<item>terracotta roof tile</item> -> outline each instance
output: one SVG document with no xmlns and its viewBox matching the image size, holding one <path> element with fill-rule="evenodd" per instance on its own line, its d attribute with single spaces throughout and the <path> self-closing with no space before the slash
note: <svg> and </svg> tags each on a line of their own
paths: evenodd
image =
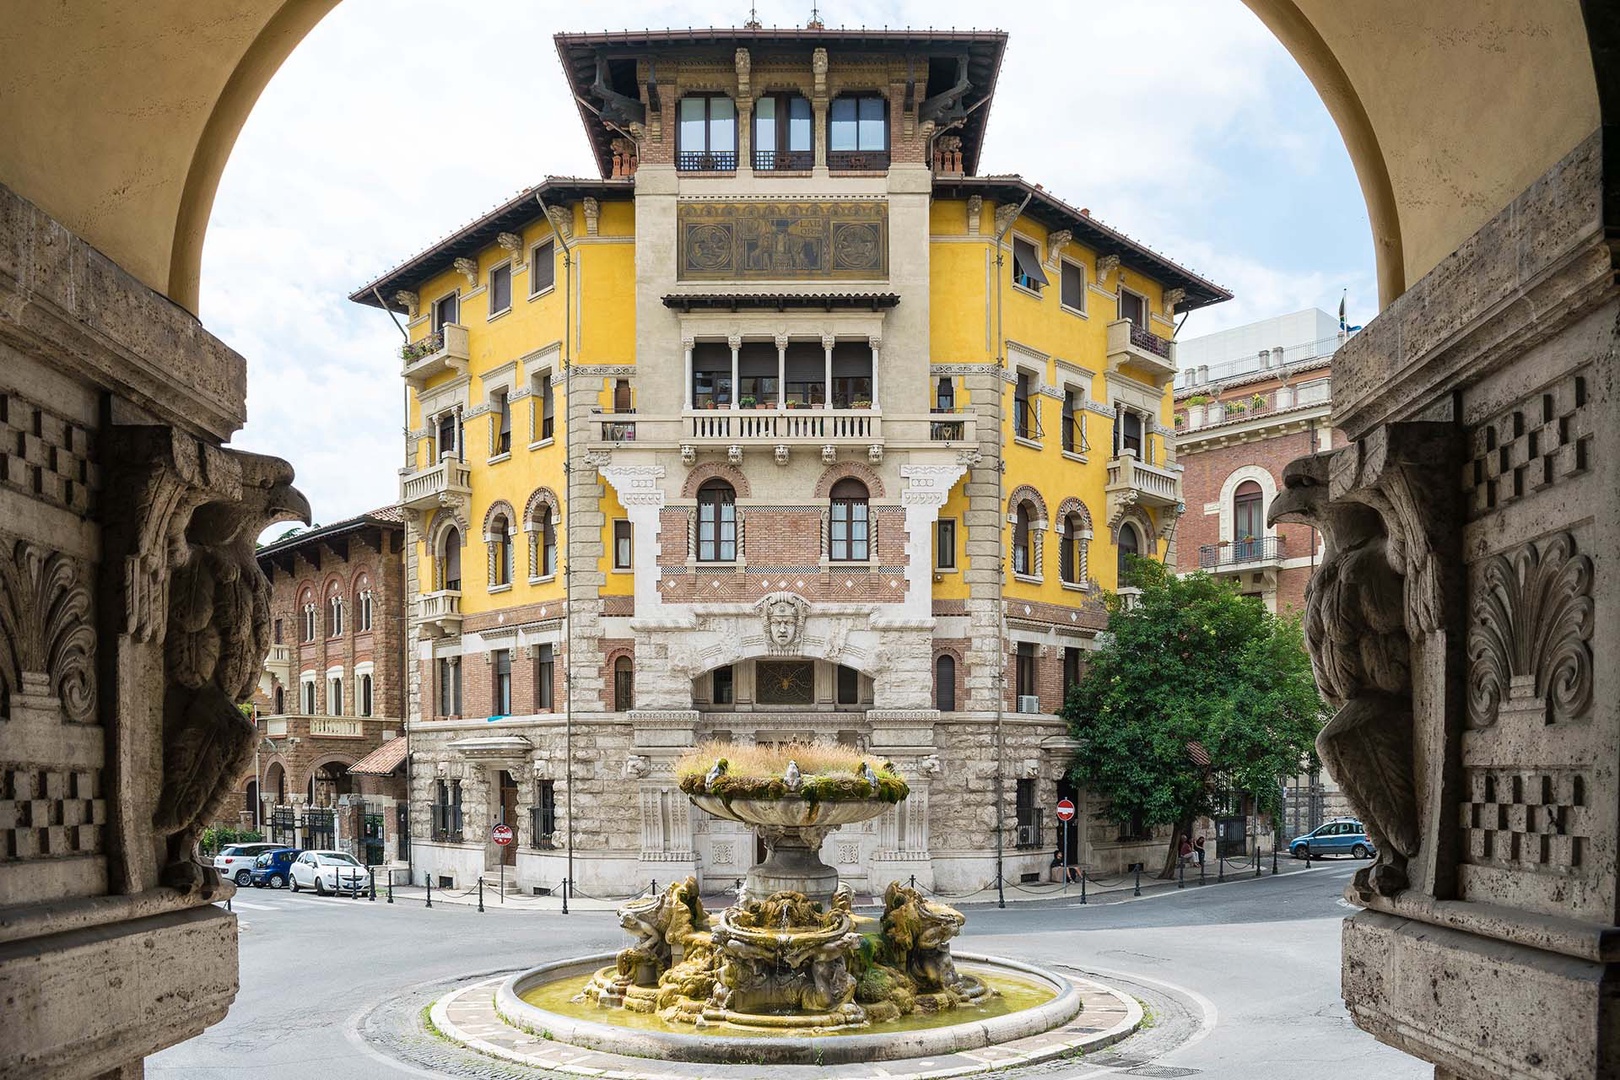
<svg viewBox="0 0 1620 1080">
<path fill-rule="evenodd" d="M 385 741 L 375 750 L 368 754 L 348 769 L 350 774 L 386 776 L 395 772 L 404 762 L 407 756 L 407 740 L 402 737 L 396 737 Z"/>
</svg>

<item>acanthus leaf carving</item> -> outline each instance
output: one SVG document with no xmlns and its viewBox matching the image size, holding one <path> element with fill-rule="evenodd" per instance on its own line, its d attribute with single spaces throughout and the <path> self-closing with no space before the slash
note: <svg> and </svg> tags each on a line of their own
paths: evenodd
<svg viewBox="0 0 1620 1080">
<path fill-rule="evenodd" d="M 90 592 L 76 560 L 28 541 L 0 535 L 0 701 L 21 690 L 23 672 L 44 674 L 67 719 L 82 724 L 96 721 L 95 639 Z"/>
</svg>

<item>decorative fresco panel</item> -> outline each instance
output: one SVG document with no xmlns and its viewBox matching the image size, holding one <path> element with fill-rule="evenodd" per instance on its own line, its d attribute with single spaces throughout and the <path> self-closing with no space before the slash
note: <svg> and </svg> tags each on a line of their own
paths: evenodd
<svg viewBox="0 0 1620 1080">
<path fill-rule="evenodd" d="M 683 280 L 882 280 L 888 277 L 887 203 L 879 200 L 842 201 L 689 201 L 678 206 L 678 277 Z"/>
</svg>

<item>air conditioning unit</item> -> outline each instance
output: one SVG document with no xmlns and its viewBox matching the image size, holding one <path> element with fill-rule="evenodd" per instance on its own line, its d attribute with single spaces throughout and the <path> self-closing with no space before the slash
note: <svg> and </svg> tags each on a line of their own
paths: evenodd
<svg viewBox="0 0 1620 1080">
<path fill-rule="evenodd" d="M 1039 713 L 1041 710 L 1038 696 L 1034 695 L 1020 695 L 1017 700 L 1017 711 L 1020 713 Z"/>
</svg>

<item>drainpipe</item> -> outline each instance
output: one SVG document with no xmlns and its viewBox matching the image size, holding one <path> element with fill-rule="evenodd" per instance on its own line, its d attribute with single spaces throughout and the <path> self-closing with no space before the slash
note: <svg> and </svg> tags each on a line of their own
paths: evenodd
<svg viewBox="0 0 1620 1080">
<path fill-rule="evenodd" d="M 566 871 L 562 901 L 562 914 L 569 914 L 568 897 L 574 886 L 574 824 L 572 810 L 572 752 L 573 722 L 572 718 L 573 690 L 572 670 L 575 664 L 572 613 L 571 502 L 565 500 L 563 549 L 565 589 L 565 760 L 564 767 L 566 836 Z M 543 196 L 537 193 L 536 198 L 543 215 L 551 226 L 557 243 L 562 246 L 565 275 L 565 331 L 562 348 L 562 363 L 565 379 L 565 401 L 570 409 L 573 401 L 571 351 L 572 329 L 572 249 L 567 239 L 551 220 Z M 571 447 L 574 435 L 571 419 L 565 443 L 564 472 L 571 479 Z"/>
<path fill-rule="evenodd" d="M 1006 646 L 1008 642 L 1004 605 L 1004 561 L 998 561 L 996 602 L 999 637 L 999 667 L 995 727 L 995 759 L 994 792 L 996 816 L 996 856 L 998 907 L 1005 908 L 1004 877 L 1004 735 L 1005 689 L 1007 678 Z M 1007 368 L 1003 316 L 1004 237 L 1027 207 L 1035 194 L 1032 190 L 1025 197 L 1018 210 L 996 234 L 996 333 L 998 396 L 1004 399 L 1005 390 L 1000 375 Z M 998 426 L 997 504 L 998 542 L 1004 525 L 1005 421 Z"/>
</svg>

